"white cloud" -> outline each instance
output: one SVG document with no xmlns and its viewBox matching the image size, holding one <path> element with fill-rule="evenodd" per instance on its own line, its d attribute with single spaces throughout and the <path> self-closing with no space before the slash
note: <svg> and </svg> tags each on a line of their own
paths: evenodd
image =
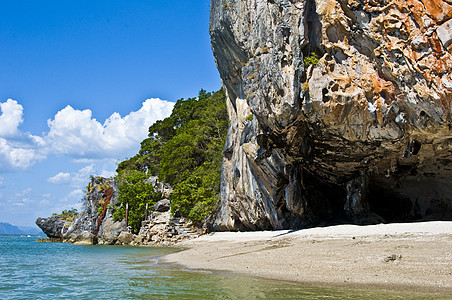
<svg viewBox="0 0 452 300">
<path fill-rule="evenodd" d="M 92 118 L 92 112 L 88 109 L 82 111 L 73 109 L 71 106 L 67 106 L 56 114 L 54 120 L 48 120 L 48 124 L 50 131 L 45 138 L 46 142 L 54 152 L 67 154 L 72 153 L 84 156 L 87 152 L 92 151 L 98 152 L 101 149 L 96 149 L 99 142 L 98 137 L 101 137 L 103 129 L 101 124 Z"/>
<path fill-rule="evenodd" d="M 101 172 L 96 175 L 106 178 L 110 178 L 113 177 L 116 173 L 116 171 L 114 171 L 102 170 Z"/>
<path fill-rule="evenodd" d="M 3 185 L 3 182 L 4 178 L 0 176 L 0 187 L 4 186 Z"/>
<path fill-rule="evenodd" d="M 18 128 L 23 121 L 23 107 L 14 100 L 9 99 L 5 102 L 0 104 L 0 108 L 1 112 L 0 117 L 0 171 L 15 169 L 26 169 L 33 165 L 36 161 L 45 157 L 38 149 L 42 144 L 42 139 L 31 135 L 22 133 Z"/>
<path fill-rule="evenodd" d="M 114 113 L 102 124 L 92 117 L 92 112 L 88 109 L 81 111 L 67 106 L 56 114 L 54 120 L 48 120 L 49 132 L 44 138 L 44 140 L 51 151 L 59 154 L 67 154 L 82 158 L 118 157 L 126 155 L 135 148 L 148 135 L 148 129 L 155 121 L 163 119 L 170 115 L 173 107 L 174 103 L 158 99 L 149 99 L 144 102 L 139 110 L 122 117 L 118 113 Z"/>
<path fill-rule="evenodd" d="M 10 169 L 26 169 L 30 167 L 37 161 L 41 159 L 45 158 L 44 154 L 39 151 L 39 149 L 32 149 L 33 145 L 28 145 L 24 143 L 20 143 L 2 138 L 0 138 L 0 171 Z"/>
<path fill-rule="evenodd" d="M 78 202 L 72 205 L 71 206 L 69 209 L 75 208 L 77 211 L 81 212 L 83 209 L 83 205 L 81 201 Z"/>
<path fill-rule="evenodd" d="M 25 189 L 20 192 L 15 194 L 16 199 L 17 198 L 20 198 L 30 194 L 32 190 L 31 188 L 26 188 L 28 189 Z"/>
<path fill-rule="evenodd" d="M 34 201 L 29 198 L 32 190 L 31 188 L 27 188 L 18 193 L 15 194 L 14 198 L 10 199 L 9 202 L 12 202 L 13 205 L 18 206 L 23 206 L 26 204 L 32 203 Z"/>
<path fill-rule="evenodd" d="M 92 111 L 88 109 L 84 110 L 78 110 L 68 106 L 58 112 L 53 119 L 48 119 L 49 132 L 41 136 L 34 136 L 28 133 L 21 132 L 17 127 L 23 122 L 23 107 L 14 100 L 9 99 L 5 102 L 0 104 L 1 111 L 0 120 L 0 172 L 17 169 L 27 169 L 40 160 L 44 159 L 50 154 L 60 154 L 73 156 L 77 159 L 94 162 L 100 159 L 110 158 L 121 159 L 134 153 L 138 148 L 141 141 L 147 137 L 149 126 L 156 121 L 168 117 L 171 113 L 174 103 L 154 98 L 143 102 L 140 109 L 122 117 L 118 113 L 114 113 L 102 124 L 92 117 Z M 53 183 L 64 181 L 62 177 L 48 178 Z M 110 177 L 113 172 L 109 172 Z"/>
<path fill-rule="evenodd" d="M 82 168 L 75 174 L 73 174 L 72 179 L 71 185 L 74 186 L 78 186 L 85 185 L 89 182 L 89 178 L 91 175 L 95 175 L 96 171 L 95 172 L 95 167 L 94 163 L 89 165 Z"/>
<path fill-rule="evenodd" d="M 74 187 L 85 186 L 89 180 L 90 175 L 97 175 L 95 164 L 90 164 L 80 169 L 76 172 L 72 173 L 64 172 L 60 172 L 54 176 L 47 179 L 48 183 L 59 184 L 69 184 Z"/>
<path fill-rule="evenodd" d="M 61 202 L 69 202 L 67 201 L 77 202 L 81 200 L 83 196 L 84 193 L 83 192 L 81 189 L 77 189 L 72 191 L 68 194 L 62 199 L 61 198 Z"/>
<path fill-rule="evenodd" d="M 47 181 L 50 183 L 56 184 L 60 184 L 69 183 L 71 179 L 70 173 L 61 172 L 50 178 L 49 177 Z"/>
<path fill-rule="evenodd" d="M 55 184 L 68 184 L 73 187 L 84 188 L 90 180 L 90 176 L 100 176 L 105 178 L 109 178 L 114 176 L 116 172 L 113 170 L 115 167 L 114 160 L 110 159 L 106 159 L 91 163 L 81 168 L 77 171 L 69 173 L 70 172 L 60 172 L 54 176 L 47 179 L 47 182 Z"/>
<path fill-rule="evenodd" d="M 39 201 L 39 206 L 48 206 L 50 203 L 50 201 L 45 199 Z"/>
<path fill-rule="evenodd" d="M 11 137 L 15 136 L 20 135 L 18 128 L 19 124 L 23 122 L 23 109 L 22 105 L 18 104 L 16 100 L 9 99 L 4 103 L 0 103 L 0 108 L 1 112 L 0 119 L 0 137 Z"/>
</svg>

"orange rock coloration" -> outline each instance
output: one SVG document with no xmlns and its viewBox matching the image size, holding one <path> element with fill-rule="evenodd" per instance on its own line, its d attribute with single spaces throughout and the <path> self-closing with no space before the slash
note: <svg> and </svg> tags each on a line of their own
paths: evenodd
<svg viewBox="0 0 452 300">
<path fill-rule="evenodd" d="M 96 228 L 93 233 L 96 237 L 99 232 L 99 230 L 103 222 L 107 212 L 107 208 L 111 201 L 112 196 L 113 198 L 114 191 L 113 187 L 110 187 L 104 191 L 104 194 L 105 200 L 102 206 L 102 211 L 98 217 L 97 219 L 97 223 Z"/>
</svg>

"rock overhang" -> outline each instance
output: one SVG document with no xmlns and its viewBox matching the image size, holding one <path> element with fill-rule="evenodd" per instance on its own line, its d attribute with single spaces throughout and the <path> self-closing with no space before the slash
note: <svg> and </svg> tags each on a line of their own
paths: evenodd
<svg viewBox="0 0 452 300">
<path fill-rule="evenodd" d="M 442 33 L 452 16 L 451 5 L 445 1 L 358 1 L 352 0 L 308 1 L 217 1 L 213 0 L 210 28 L 214 56 L 227 94 L 230 123 L 222 176 L 221 206 L 214 225 L 215 229 L 271 229 L 307 226 L 315 223 L 344 221 L 369 222 L 431 218 L 451 218 L 452 201 L 448 183 L 452 176 L 451 92 L 448 88 L 452 67 L 451 54 L 446 47 L 447 34 Z M 314 52 L 320 58 L 315 65 L 307 66 L 303 60 Z"/>
</svg>

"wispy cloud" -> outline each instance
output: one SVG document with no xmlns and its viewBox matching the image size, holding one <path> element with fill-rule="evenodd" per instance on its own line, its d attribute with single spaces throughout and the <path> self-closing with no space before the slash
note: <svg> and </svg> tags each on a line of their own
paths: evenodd
<svg viewBox="0 0 452 300">
<path fill-rule="evenodd" d="M 32 190 L 31 188 L 29 188 L 22 190 L 22 191 L 15 194 L 14 198 L 10 199 L 10 202 L 12 202 L 12 205 L 19 206 L 23 206 L 32 202 L 34 201 L 30 199 L 30 197 Z"/>
<path fill-rule="evenodd" d="M 17 198 L 20 198 L 30 194 L 32 190 L 31 188 L 29 188 L 22 190 L 22 191 L 15 194 L 16 199 Z"/>
<path fill-rule="evenodd" d="M 71 183 L 74 186 L 78 186 L 83 185 L 87 183 L 90 175 L 93 175 L 98 172 L 96 172 L 95 166 L 94 164 L 90 164 L 90 165 L 84 167 L 79 170 L 74 174 L 73 175 Z"/>
<path fill-rule="evenodd" d="M 71 177 L 70 173 L 61 172 L 50 178 L 49 177 L 47 181 L 50 183 L 57 184 L 62 184 L 69 183 L 71 179 Z"/>
<path fill-rule="evenodd" d="M 61 198 L 61 202 L 69 202 L 75 203 L 79 202 L 82 198 L 84 193 L 83 192 L 81 189 L 77 189 L 72 191 L 68 194 L 62 199 Z"/>
<path fill-rule="evenodd" d="M 68 184 L 71 186 L 76 187 L 85 186 L 88 181 L 90 176 L 92 175 L 106 177 L 106 178 L 114 176 L 115 172 L 106 169 L 112 169 L 113 163 L 110 159 L 108 167 L 101 164 L 92 163 L 81 168 L 78 171 L 70 173 L 68 172 L 61 172 L 47 179 L 47 182 L 54 184 Z"/>
</svg>

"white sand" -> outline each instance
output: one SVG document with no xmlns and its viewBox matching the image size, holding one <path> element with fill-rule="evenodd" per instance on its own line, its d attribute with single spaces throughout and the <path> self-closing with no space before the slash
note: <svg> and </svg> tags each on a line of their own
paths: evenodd
<svg viewBox="0 0 452 300">
<path fill-rule="evenodd" d="M 186 250 L 165 256 L 165 261 L 184 265 L 189 268 L 200 269 L 222 270 L 274 279 L 302 282 L 307 283 L 381 287 L 433 292 L 452 295 L 452 222 L 421 222 L 423 223 L 385 224 L 364 226 L 342 225 L 293 231 L 229 232 L 214 233 L 180 244 Z"/>
</svg>

